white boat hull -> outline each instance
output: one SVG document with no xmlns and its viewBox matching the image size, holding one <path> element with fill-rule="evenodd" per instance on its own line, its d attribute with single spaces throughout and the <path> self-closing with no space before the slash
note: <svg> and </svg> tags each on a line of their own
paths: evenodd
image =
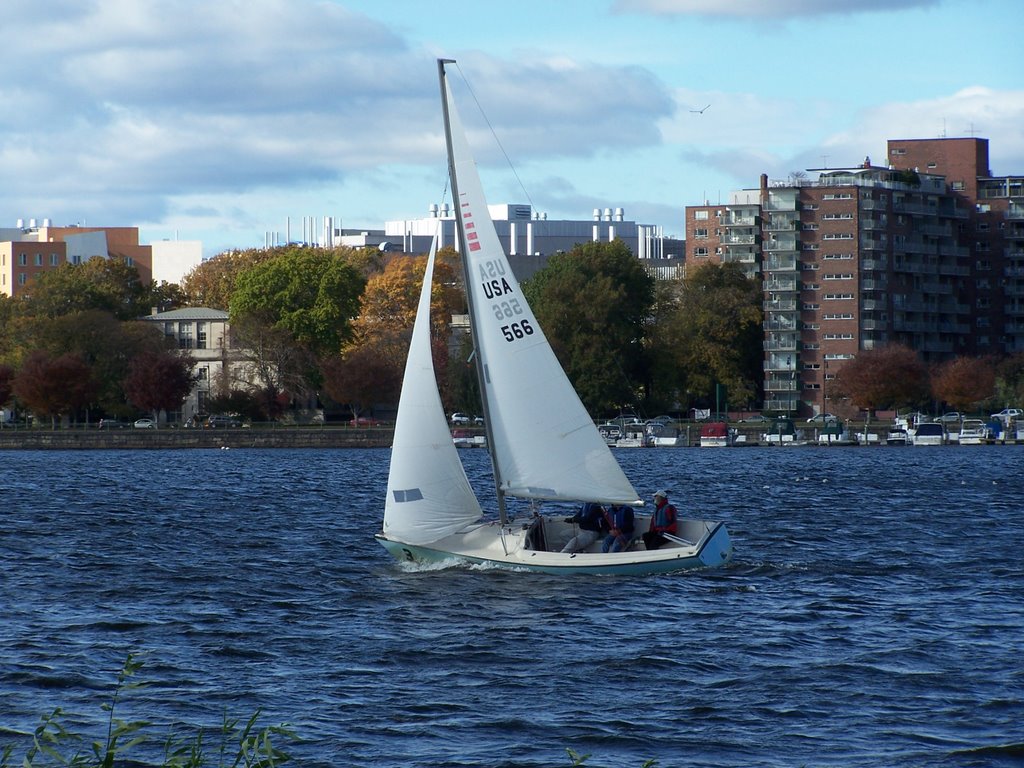
<svg viewBox="0 0 1024 768">
<path fill-rule="evenodd" d="M 656 550 L 646 550 L 638 533 L 632 546 L 626 552 L 602 553 L 600 539 L 586 551 L 569 554 L 558 551 L 577 531 L 559 518 L 542 517 L 523 524 L 510 524 L 503 527 L 496 522 L 471 526 L 458 533 L 436 542 L 414 545 L 388 538 L 385 534 L 377 534 L 377 540 L 398 560 L 424 564 L 455 561 L 548 573 L 648 575 L 724 565 L 732 558 L 732 546 L 726 526 L 721 522 L 686 519 L 678 520 L 679 538 L 688 543 L 670 543 Z M 646 530 L 648 517 L 637 516 L 637 531 Z"/>
</svg>

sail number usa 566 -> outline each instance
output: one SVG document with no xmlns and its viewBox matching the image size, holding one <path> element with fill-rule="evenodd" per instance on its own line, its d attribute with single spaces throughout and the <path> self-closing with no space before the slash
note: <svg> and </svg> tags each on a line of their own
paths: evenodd
<svg viewBox="0 0 1024 768">
<path fill-rule="evenodd" d="M 524 318 L 499 327 L 507 342 L 511 342 L 531 335 L 535 332 L 528 319 Z M 498 320 L 510 319 L 523 314 L 523 308 L 518 299 L 513 298 L 508 300 L 492 303 L 492 310 Z"/>
</svg>

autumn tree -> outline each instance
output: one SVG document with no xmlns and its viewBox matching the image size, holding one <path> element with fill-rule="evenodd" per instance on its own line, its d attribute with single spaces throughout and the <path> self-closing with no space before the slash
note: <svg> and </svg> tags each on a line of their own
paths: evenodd
<svg viewBox="0 0 1024 768">
<path fill-rule="evenodd" d="M 948 404 L 958 411 L 969 412 L 979 409 L 983 402 L 990 399 L 995 391 L 996 372 L 994 362 L 988 357 L 976 358 L 959 356 L 938 365 L 931 374 L 931 393 L 934 399 Z"/>
<path fill-rule="evenodd" d="M 54 357 L 66 354 L 78 355 L 87 365 L 94 383 L 94 404 L 109 415 L 128 416 L 135 410 L 128 402 L 123 388 L 131 360 L 137 355 L 146 351 L 157 352 L 167 349 L 169 343 L 158 328 L 151 323 L 141 321 L 121 322 L 109 313 L 101 310 L 89 310 L 56 317 L 25 318 L 22 327 L 22 342 L 27 348 L 45 351 Z"/>
<path fill-rule="evenodd" d="M 367 411 L 377 402 L 396 402 L 400 393 L 402 372 L 385 356 L 368 346 L 359 346 L 346 352 L 344 357 L 338 356 L 323 361 L 322 366 L 324 377 L 323 385 L 326 393 L 338 403 L 348 404 L 355 417 Z"/>
<path fill-rule="evenodd" d="M 740 265 L 733 263 L 703 265 L 689 272 L 681 283 L 666 284 L 667 294 L 661 297 L 655 332 L 652 337 L 663 363 L 658 375 L 662 387 L 676 386 L 676 399 L 684 400 L 686 391 L 708 403 L 715 403 L 716 387 L 724 386 L 731 403 L 749 403 L 759 399 L 760 385 L 763 375 L 761 288 L 757 281 L 746 277 Z"/>
<path fill-rule="evenodd" d="M 654 297 L 654 280 L 621 240 L 610 242 L 590 242 L 578 245 L 568 252 L 553 255 L 544 267 L 523 284 L 523 290 L 547 338 L 584 404 L 591 413 L 609 412 L 646 398 L 644 385 L 650 375 L 645 343 L 646 323 Z"/>
<path fill-rule="evenodd" d="M 898 344 L 891 344 L 886 346 L 860 352 L 857 357 L 844 363 L 826 392 L 827 396 L 834 399 L 847 397 L 858 407 L 871 411 L 881 408 L 897 408 L 905 406 L 918 406 L 929 401 L 929 381 L 927 368 L 911 348 Z"/>
<path fill-rule="evenodd" d="M 179 409 L 193 387 L 196 379 L 193 373 L 194 359 L 187 353 L 170 349 L 158 351 L 145 351 L 132 358 L 124 384 L 125 394 L 130 402 L 136 407 L 153 413 L 154 421 L 158 421 L 160 410 L 173 411 Z"/>
<path fill-rule="evenodd" d="M 94 395 L 95 386 L 90 375 L 89 367 L 80 356 L 71 353 L 54 358 L 41 350 L 29 355 L 13 380 L 12 389 L 19 401 L 36 415 L 49 417 L 55 429 L 59 417 L 66 416 L 88 404 Z"/>
<path fill-rule="evenodd" d="M 182 279 L 181 286 L 187 305 L 213 308 L 227 311 L 240 274 L 258 264 L 268 260 L 280 253 L 285 249 L 247 249 L 241 250 L 226 251 L 200 263 Z"/>
<path fill-rule="evenodd" d="M 342 349 L 340 356 L 328 356 L 323 362 L 325 389 L 332 399 L 361 408 L 373 403 L 397 400 L 427 260 L 425 256 L 398 255 L 389 260 L 382 271 L 369 277 L 362 298 L 360 315 L 352 322 L 352 339 Z M 464 312 L 464 300 L 456 270 L 459 255 L 448 247 L 437 254 L 431 289 L 431 338 L 433 343 L 435 372 L 439 380 L 444 381 L 447 366 L 447 341 L 452 313 Z M 360 368 L 348 372 L 344 368 Z"/>
</svg>

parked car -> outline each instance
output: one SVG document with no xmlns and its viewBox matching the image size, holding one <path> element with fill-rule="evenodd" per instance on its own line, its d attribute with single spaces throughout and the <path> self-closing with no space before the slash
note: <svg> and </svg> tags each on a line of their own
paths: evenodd
<svg viewBox="0 0 1024 768">
<path fill-rule="evenodd" d="M 738 420 L 738 423 L 761 424 L 770 423 L 772 420 L 762 414 L 754 414 Z"/>
<path fill-rule="evenodd" d="M 459 412 L 451 414 L 450 420 L 453 425 L 469 425 L 472 420 L 471 416 L 467 414 Z"/>
<path fill-rule="evenodd" d="M 482 426 L 484 425 L 484 421 L 483 417 L 478 416 L 474 416 L 473 419 L 473 424 L 476 426 Z"/>
<path fill-rule="evenodd" d="M 806 423 L 820 425 L 837 423 L 838 419 L 835 415 L 828 413 L 820 413 L 807 419 Z"/>
<path fill-rule="evenodd" d="M 157 425 L 155 421 L 151 419 L 147 418 L 143 418 L 135 421 L 133 425 L 135 429 L 156 429 Z"/>
<path fill-rule="evenodd" d="M 959 412 L 947 412 L 941 416 L 939 420 L 943 423 L 959 423 L 963 421 L 964 415 Z"/>
<path fill-rule="evenodd" d="M 349 426 L 356 427 L 364 427 L 379 426 L 380 422 L 374 418 L 362 416 L 353 418 L 349 422 Z"/>
<path fill-rule="evenodd" d="M 999 412 L 991 414 L 991 419 L 997 419 L 1005 425 L 1008 424 L 1011 419 L 1016 420 L 1020 420 L 1024 411 L 1016 408 L 1005 408 Z"/>
<path fill-rule="evenodd" d="M 242 426 L 241 421 L 234 417 L 226 415 L 211 415 L 206 421 L 204 426 L 207 428 L 236 428 Z"/>
<path fill-rule="evenodd" d="M 123 429 L 129 426 L 125 423 L 114 419 L 100 419 L 98 423 L 98 428 L 107 430 L 114 429 Z"/>
</svg>

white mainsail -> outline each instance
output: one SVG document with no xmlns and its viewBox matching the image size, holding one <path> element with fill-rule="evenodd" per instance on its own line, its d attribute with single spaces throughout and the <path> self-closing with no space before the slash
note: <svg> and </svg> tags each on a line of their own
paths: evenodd
<svg viewBox="0 0 1024 768">
<path fill-rule="evenodd" d="M 394 433 L 383 525 L 384 534 L 410 544 L 423 544 L 438 540 L 461 529 L 481 516 L 480 506 L 470 486 L 449 429 L 438 391 L 431 353 L 430 332 L 430 310 L 432 277 L 436 252 L 436 237 L 428 257 L 407 360 Z"/>
<path fill-rule="evenodd" d="M 452 166 L 459 197 L 454 203 L 465 234 L 460 253 L 465 261 L 466 289 L 470 294 L 471 322 L 476 352 L 481 358 L 488 435 L 502 492 L 519 497 L 629 504 L 641 504 L 637 493 L 620 468 L 566 376 L 527 303 L 496 234 L 476 168 L 449 89 L 445 88 L 452 146 Z"/>
</svg>

